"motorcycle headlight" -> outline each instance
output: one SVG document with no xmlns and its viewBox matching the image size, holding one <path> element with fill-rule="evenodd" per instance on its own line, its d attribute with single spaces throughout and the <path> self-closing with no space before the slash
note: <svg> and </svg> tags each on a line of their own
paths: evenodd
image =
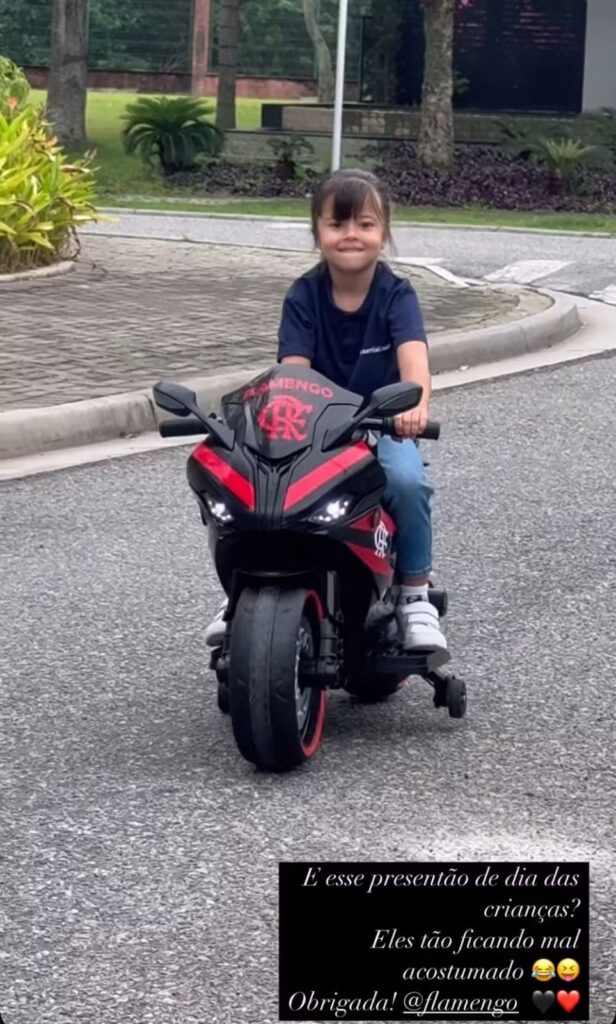
<svg viewBox="0 0 616 1024">
<path fill-rule="evenodd" d="M 209 511 L 214 518 L 220 523 L 225 524 L 233 520 L 233 514 L 228 509 L 225 503 L 212 498 L 207 495 L 205 499 Z"/>
<path fill-rule="evenodd" d="M 345 497 L 329 501 L 310 517 L 311 521 L 322 524 L 326 524 L 334 522 L 341 519 L 347 515 L 353 503 L 353 499 L 349 497 Z"/>
</svg>

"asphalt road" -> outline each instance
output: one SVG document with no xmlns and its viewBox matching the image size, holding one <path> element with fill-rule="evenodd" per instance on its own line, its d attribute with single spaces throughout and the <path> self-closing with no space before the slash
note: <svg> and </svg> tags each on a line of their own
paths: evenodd
<svg viewBox="0 0 616 1024">
<path fill-rule="evenodd" d="M 480 279 L 494 275 L 494 280 L 529 283 L 555 290 L 597 298 L 616 305 L 616 237 L 606 237 L 510 231 L 441 228 L 397 225 L 393 231 L 398 256 L 435 260 L 445 269 L 463 278 Z M 306 226 L 299 222 L 201 217 L 185 215 L 117 214 L 115 223 L 88 226 L 84 231 L 142 237 L 156 237 L 305 250 L 312 248 L 312 239 Z"/>
<path fill-rule="evenodd" d="M 126 1024 L 273 1024 L 277 1019 L 277 868 L 279 860 L 588 860 L 591 864 L 591 1020 L 611 1024 L 616 1008 L 614 689 L 616 589 L 616 506 L 613 471 L 614 357 L 498 381 L 437 395 L 432 413 L 444 423 L 442 441 L 429 449 L 435 487 L 436 569 L 450 592 L 449 636 L 456 668 L 469 682 L 469 713 L 461 724 L 432 707 L 427 687 L 414 682 L 384 707 L 365 708 L 338 694 L 331 699 L 324 748 L 310 765 L 282 778 L 256 774 L 234 749 L 229 721 L 218 714 L 203 645 L 203 629 L 219 600 L 196 505 L 184 480 L 186 449 L 165 451 L 0 485 L 0 674 L 4 680 L 0 733 L 4 934 L 0 1010 L 7 1024 L 116 1021 Z"/>
</svg>

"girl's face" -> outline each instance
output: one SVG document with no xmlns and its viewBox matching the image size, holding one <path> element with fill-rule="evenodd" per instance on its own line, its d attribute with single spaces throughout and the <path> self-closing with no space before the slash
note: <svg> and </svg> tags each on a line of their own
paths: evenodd
<svg viewBox="0 0 616 1024">
<path fill-rule="evenodd" d="M 387 233 L 382 218 L 377 212 L 373 203 L 367 201 L 357 217 L 343 222 L 337 221 L 334 216 L 334 197 L 329 197 L 325 203 L 317 223 L 318 244 L 324 259 L 331 266 L 343 272 L 362 272 L 377 262 L 381 253 L 387 242 Z"/>
</svg>

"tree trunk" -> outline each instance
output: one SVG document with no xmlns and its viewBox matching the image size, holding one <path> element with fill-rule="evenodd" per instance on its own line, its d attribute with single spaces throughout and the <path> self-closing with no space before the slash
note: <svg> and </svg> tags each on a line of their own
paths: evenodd
<svg viewBox="0 0 616 1024">
<path fill-rule="evenodd" d="M 211 16 L 211 0 L 193 0 L 192 39 L 192 57 L 191 94 L 199 96 L 205 95 L 207 91 L 207 80 L 209 64 Z"/>
<path fill-rule="evenodd" d="M 87 95 L 87 10 L 88 0 L 53 0 L 51 34 L 51 48 L 48 84 L 47 115 L 61 143 L 68 148 L 81 148 L 86 142 L 85 116 Z"/>
<path fill-rule="evenodd" d="M 303 0 L 303 10 L 306 27 L 314 47 L 318 70 L 318 96 L 319 102 L 330 103 L 334 102 L 335 86 L 331 55 L 329 48 L 318 23 L 316 12 L 316 0 Z"/>
<path fill-rule="evenodd" d="M 453 161 L 454 138 L 453 103 L 453 51 L 454 29 L 454 0 L 422 0 L 424 16 L 425 48 L 425 62 L 423 83 L 421 121 L 418 146 L 419 161 L 426 167 L 448 169 Z"/>
<path fill-rule="evenodd" d="M 236 125 L 235 102 L 237 66 L 239 46 L 240 28 L 240 19 L 239 14 L 240 0 L 221 0 L 220 6 L 218 32 L 218 81 L 216 125 L 223 131 L 235 129 Z"/>
</svg>

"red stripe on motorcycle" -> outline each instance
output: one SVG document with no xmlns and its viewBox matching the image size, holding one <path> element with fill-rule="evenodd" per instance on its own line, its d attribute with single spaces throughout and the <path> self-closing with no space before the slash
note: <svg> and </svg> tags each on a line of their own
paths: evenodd
<svg viewBox="0 0 616 1024">
<path fill-rule="evenodd" d="M 368 457 L 373 453 L 365 442 L 360 442 L 345 450 L 292 484 L 288 488 L 283 507 L 285 511 L 292 507 L 352 466 Z"/>
<path fill-rule="evenodd" d="M 363 531 L 367 532 L 375 530 L 375 512 L 370 512 L 347 524 L 354 530 Z"/>
<path fill-rule="evenodd" d="M 204 467 L 208 469 L 217 480 L 240 500 L 249 510 L 254 511 L 255 507 L 255 493 L 253 485 L 216 453 L 202 444 L 193 452 L 194 456 Z"/>
<path fill-rule="evenodd" d="M 382 558 L 374 552 L 364 547 L 349 542 L 345 542 L 347 547 L 355 554 L 372 570 L 380 575 L 387 576 L 392 572 L 391 564 L 387 558 Z"/>
<path fill-rule="evenodd" d="M 375 513 L 371 512 L 364 514 L 356 520 L 349 523 L 349 527 L 355 530 L 366 532 L 374 531 L 381 521 L 392 537 L 396 531 L 396 524 L 390 515 L 381 509 L 380 519 L 375 523 Z"/>
</svg>

